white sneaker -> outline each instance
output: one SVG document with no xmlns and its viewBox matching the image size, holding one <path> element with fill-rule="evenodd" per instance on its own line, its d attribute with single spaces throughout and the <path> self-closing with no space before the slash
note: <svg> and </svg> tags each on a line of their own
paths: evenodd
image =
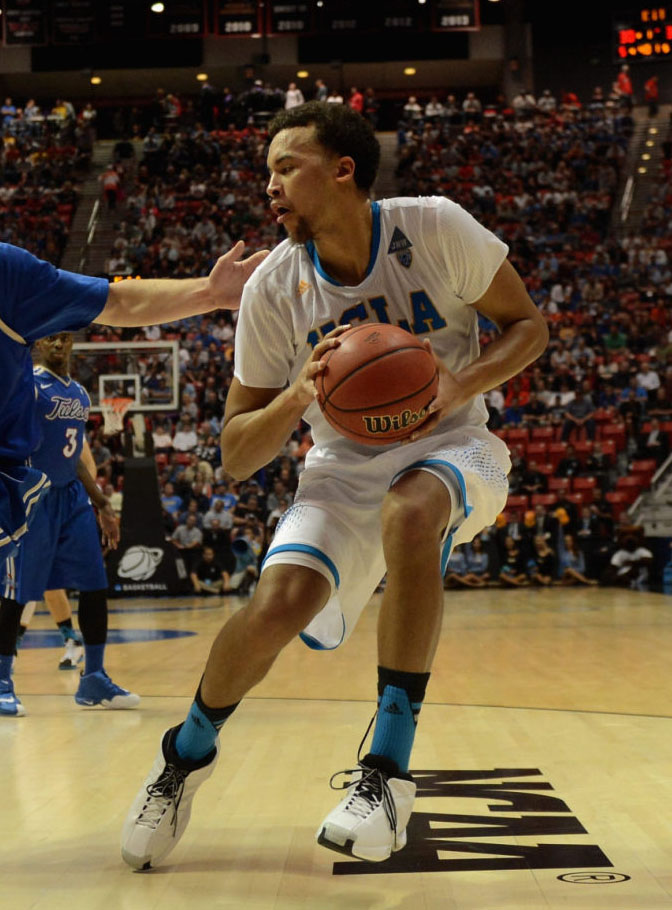
<svg viewBox="0 0 672 910">
<path fill-rule="evenodd" d="M 83 660 L 84 654 L 84 649 L 81 641 L 69 638 L 65 644 L 65 650 L 62 658 L 59 664 L 59 670 L 73 670 L 77 669 L 77 665 Z"/>
<path fill-rule="evenodd" d="M 192 762 L 179 758 L 173 745 L 181 725 L 164 732 L 161 747 L 150 772 L 134 801 L 123 826 L 121 844 L 122 857 L 127 864 L 138 870 L 146 870 L 159 864 L 177 844 L 187 826 L 190 817 L 193 798 L 197 789 L 211 774 L 214 769 L 219 751 L 218 741 L 214 751 L 200 762 Z"/>
<path fill-rule="evenodd" d="M 382 756 L 368 754 L 359 764 L 359 768 L 352 772 L 341 772 L 355 775 L 347 788 L 349 793 L 326 818 L 317 833 L 318 843 L 332 850 L 373 862 L 378 862 L 388 859 L 392 853 L 402 849 L 406 844 L 406 828 L 412 812 L 417 787 L 410 775 L 399 771 L 394 762 Z"/>
</svg>

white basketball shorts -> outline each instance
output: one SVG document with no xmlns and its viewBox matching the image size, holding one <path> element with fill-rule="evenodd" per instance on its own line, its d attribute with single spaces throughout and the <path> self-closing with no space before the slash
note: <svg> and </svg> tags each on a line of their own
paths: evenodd
<svg viewBox="0 0 672 910">
<path fill-rule="evenodd" d="M 507 476 L 511 466 L 508 450 L 503 442 L 483 427 L 462 427 L 371 455 L 362 448 L 322 449 L 314 447 L 308 453 L 293 506 L 282 516 L 262 567 L 277 564 L 302 565 L 318 571 L 331 583 L 332 595 L 326 605 L 300 635 L 305 643 L 316 649 L 334 649 L 348 637 L 386 571 L 381 536 L 381 504 L 389 488 L 405 473 L 416 470 L 428 471 L 442 481 L 449 490 L 453 506 L 442 549 L 440 569 L 444 572 L 452 546 L 470 541 L 484 528 L 494 523 L 496 516 L 504 509 L 508 490 Z"/>
</svg>

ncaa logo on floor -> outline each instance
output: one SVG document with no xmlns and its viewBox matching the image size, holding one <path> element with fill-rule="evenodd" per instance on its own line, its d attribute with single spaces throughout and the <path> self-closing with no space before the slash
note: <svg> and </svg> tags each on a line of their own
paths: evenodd
<svg viewBox="0 0 672 910">
<path fill-rule="evenodd" d="M 333 869 L 335 875 L 546 869 L 592 869 L 614 866 L 598 845 L 571 842 L 571 837 L 588 833 L 563 800 L 546 792 L 553 790 L 552 784 L 538 779 L 543 775 L 540 769 L 523 769 L 459 770 L 413 770 L 412 774 L 417 786 L 417 798 L 486 801 L 485 811 L 475 805 L 473 814 L 456 814 L 414 811 L 409 822 L 407 846 L 383 863 L 375 864 L 352 861 L 335 863 Z M 524 839 L 535 840 L 542 836 L 559 838 L 555 843 L 524 843 Z M 616 876 L 608 875 L 604 880 L 616 881 Z M 591 872 L 591 881 L 597 881 L 595 872 Z M 501 814 L 512 811 L 518 814 Z"/>
</svg>

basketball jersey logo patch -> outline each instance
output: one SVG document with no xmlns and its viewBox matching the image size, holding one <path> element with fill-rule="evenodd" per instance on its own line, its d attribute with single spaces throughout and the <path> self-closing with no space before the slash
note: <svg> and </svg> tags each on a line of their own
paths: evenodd
<svg viewBox="0 0 672 910">
<path fill-rule="evenodd" d="M 398 261 L 403 267 L 407 268 L 411 267 L 413 255 L 411 250 L 408 249 L 403 251 L 396 254 L 396 257 Z"/>
<path fill-rule="evenodd" d="M 404 250 L 408 250 L 412 245 L 411 241 L 406 236 L 396 225 L 388 248 L 388 254 L 399 253 Z"/>
</svg>

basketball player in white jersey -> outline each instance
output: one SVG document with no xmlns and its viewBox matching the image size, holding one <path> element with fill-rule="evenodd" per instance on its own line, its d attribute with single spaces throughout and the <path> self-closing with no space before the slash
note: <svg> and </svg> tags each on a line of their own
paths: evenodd
<svg viewBox="0 0 672 910">
<path fill-rule="evenodd" d="M 186 827 L 195 790 L 210 774 L 218 754 L 218 731 L 246 693 L 265 676 L 280 651 L 298 633 L 311 648 L 332 649 L 346 639 L 385 571 L 388 576 L 378 619 L 378 709 L 369 753 L 361 759 L 344 799 L 318 827 L 318 842 L 331 849 L 371 861 L 382 861 L 404 846 L 416 788 L 408 769 L 414 734 L 440 632 L 443 609 L 442 573 L 452 545 L 468 541 L 495 518 L 505 505 L 510 464 L 505 445 L 487 431 L 483 393 L 512 377 L 543 353 L 548 337 L 547 326 L 506 257 L 508 248 L 457 205 L 441 197 L 370 201 L 380 147 L 366 121 L 347 107 L 313 102 L 279 114 L 270 126 L 268 193 L 274 213 L 289 235 L 260 266 L 245 288 L 236 335 L 235 376 L 228 396 L 222 441 L 223 468 L 237 478 L 246 478 L 273 459 L 303 416 L 311 425 L 315 445 L 307 455 L 295 502 L 280 522 L 251 602 L 228 621 L 214 642 L 196 698 L 185 722 L 165 732 L 158 756 L 129 813 L 122 836 L 122 856 L 134 868 L 148 868 L 165 858 Z M 430 418 L 405 444 L 369 448 L 340 436 L 324 421 L 315 399 L 315 383 L 325 352 L 338 344 L 339 326 L 366 322 L 397 323 L 425 341 L 434 352 L 441 380 Z M 479 312 L 499 326 L 499 338 L 480 352 L 477 327 Z"/>
</svg>

